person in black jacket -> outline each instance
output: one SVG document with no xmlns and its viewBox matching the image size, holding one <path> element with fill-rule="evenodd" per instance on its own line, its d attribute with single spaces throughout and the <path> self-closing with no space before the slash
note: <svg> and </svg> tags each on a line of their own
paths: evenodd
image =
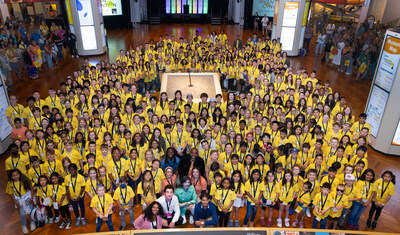
<svg viewBox="0 0 400 235">
<path fill-rule="evenodd" d="M 200 174 L 204 177 L 205 177 L 205 165 L 204 161 L 198 154 L 198 149 L 194 148 L 193 147 L 190 151 L 190 155 L 184 155 L 179 163 L 178 170 L 178 174 L 181 180 L 183 176 L 187 176 L 191 174 L 191 170 L 196 167 L 200 170 Z"/>
<path fill-rule="evenodd" d="M 67 33 L 65 35 L 66 41 L 67 39 L 67 44 L 71 54 L 71 55 L 73 59 L 76 55 L 76 58 L 80 58 L 79 57 L 77 50 L 76 43 L 77 39 L 75 34 L 72 33 L 70 29 L 68 29 Z"/>
</svg>

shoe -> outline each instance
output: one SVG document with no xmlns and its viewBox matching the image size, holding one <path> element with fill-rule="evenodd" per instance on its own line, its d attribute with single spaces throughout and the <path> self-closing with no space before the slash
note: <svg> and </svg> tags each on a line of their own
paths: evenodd
<svg viewBox="0 0 400 235">
<path fill-rule="evenodd" d="M 265 226 L 265 219 L 264 218 L 260 218 L 260 224 L 263 226 Z"/>
<path fill-rule="evenodd" d="M 44 223 L 47 224 L 49 223 L 49 219 L 47 218 L 46 217 Z"/>
<path fill-rule="evenodd" d="M 189 220 L 189 224 L 193 224 L 194 222 L 193 216 L 191 215 L 190 214 Z"/>
<path fill-rule="evenodd" d="M 268 219 L 267 224 L 268 227 L 271 227 L 272 225 L 272 220 L 270 219 Z"/>
<path fill-rule="evenodd" d="M 75 224 L 76 227 L 79 227 L 80 223 L 80 218 L 81 217 L 77 218 L 77 220 Z"/>
<path fill-rule="evenodd" d="M 235 227 L 240 227 L 239 221 L 237 219 L 235 222 Z"/>
<path fill-rule="evenodd" d="M 133 230 L 134 228 L 135 230 L 135 228 L 134 224 L 131 224 Z"/>
<path fill-rule="evenodd" d="M 65 221 L 63 221 L 59 227 L 59 229 L 62 229 L 67 226 L 67 222 Z"/>
<path fill-rule="evenodd" d="M 125 226 L 120 225 L 122 226 L 119 227 L 119 231 L 124 231 Z"/>
<path fill-rule="evenodd" d="M 76 55 L 76 58 L 79 58 L 79 55 Z"/>
<path fill-rule="evenodd" d="M 306 216 L 309 218 L 311 218 L 311 213 L 310 208 L 307 208 L 306 212 Z"/>
<path fill-rule="evenodd" d="M 74 58 L 74 55 L 72 55 L 71 58 Z"/>
<path fill-rule="evenodd" d="M 58 223 L 60 221 L 60 217 L 56 217 L 54 223 Z"/>
<path fill-rule="evenodd" d="M 233 220 L 229 220 L 228 228 L 229 227 L 233 227 Z"/>
<path fill-rule="evenodd" d="M 294 227 L 296 227 L 298 223 L 298 220 L 294 220 L 293 224 L 291 225 Z"/>
<path fill-rule="evenodd" d="M 32 232 L 36 230 L 36 228 L 37 228 L 35 223 L 31 223 L 30 226 L 30 231 Z"/>
<path fill-rule="evenodd" d="M 29 232 L 29 231 L 26 225 L 24 225 L 23 227 L 22 225 L 22 230 L 23 234 L 28 234 Z"/>
<path fill-rule="evenodd" d="M 372 224 L 371 228 L 374 229 L 376 229 L 377 223 L 377 221 L 373 221 Z"/>
<path fill-rule="evenodd" d="M 279 217 L 279 219 L 277 219 L 277 226 L 281 228 L 282 226 L 282 221 Z"/>
<path fill-rule="evenodd" d="M 354 229 L 359 230 L 359 228 L 360 230 L 359 225 L 354 225 Z"/>
<path fill-rule="evenodd" d="M 371 221 L 372 220 L 368 219 L 366 224 L 367 228 L 371 228 Z"/>
<path fill-rule="evenodd" d="M 299 224 L 299 228 L 304 228 L 304 226 L 303 222 L 300 222 Z"/>
<path fill-rule="evenodd" d="M 52 224 L 54 221 L 53 217 L 52 219 L 51 217 L 48 222 L 50 224 Z"/>
<path fill-rule="evenodd" d="M 86 226 L 87 223 L 84 217 L 82 220 L 81 218 L 81 222 L 82 226 Z"/>
<path fill-rule="evenodd" d="M 285 226 L 288 227 L 290 226 L 290 219 L 289 218 L 285 218 Z"/>
<path fill-rule="evenodd" d="M 348 72 L 344 73 L 347 75 L 351 75 L 351 73 L 346 73 Z"/>
<path fill-rule="evenodd" d="M 68 221 L 65 229 L 68 230 L 70 229 L 72 225 L 72 221 L 69 221 L 69 223 Z"/>
<path fill-rule="evenodd" d="M 339 229 L 342 230 L 346 230 L 344 226 L 342 225 L 338 225 Z"/>
<path fill-rule="evenodd" d="M 186 224 L 187 220 L 186 222 L 186 218 L 187 217 L 183 216 L 183 220 L 182 224 Z"/>
<path fill-rule="evenodd" d="M 290 207 L 289 210 L 289 215 L 292 215 L 293 213 L 293 208 Z"/>
</svg>

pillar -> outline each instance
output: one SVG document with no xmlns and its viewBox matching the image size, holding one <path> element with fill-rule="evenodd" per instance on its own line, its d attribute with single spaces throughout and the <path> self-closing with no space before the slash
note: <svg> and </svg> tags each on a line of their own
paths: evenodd
<svg viewBox="0 0 400 235">
<path fill-rule="evenodd" d="M 103 54 L 106 50 L 106 41 L 105 34 L 103 17 L 101 8 L 101 4 L 100 0 L 67 0 L 65 1 L 67 12 L 69 25 L 71 30 L 77 37 L 77 42 L 78 54 L 82 56 L 95 55 Z"/>
</svg>

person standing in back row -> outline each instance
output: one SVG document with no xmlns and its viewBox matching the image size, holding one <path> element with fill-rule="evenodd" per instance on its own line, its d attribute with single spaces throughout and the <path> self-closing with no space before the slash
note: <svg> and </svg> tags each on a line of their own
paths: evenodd
<svg viewBox="0 0 400 235">
<path fill-rule="evenodd" d="M 254 24 L 254 32 L 257 32 L 259 30 L 258 26 L 260 19 L 260 15 L 259 17 L 258 13 L 257 11 L 253 17 L 255 19 L 253 20 Z"/>
<path fill-rule="evenodd" d="M 261 21 L 262 25 L 262 32 L 263 36 L 266 35 L 268 35 L 267 28 L 269 20 L 269 19 L 266 15 L 265 13 L 264 16 Z"/>
</svg>

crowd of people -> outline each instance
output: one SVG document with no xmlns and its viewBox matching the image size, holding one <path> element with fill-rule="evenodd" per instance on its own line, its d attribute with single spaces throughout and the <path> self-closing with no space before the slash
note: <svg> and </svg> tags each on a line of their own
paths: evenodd
<svg viewBox="0 0 400 235">
<path fill-rule="evenodd" d="M 56 25 L 53 21 L 49 27 L 44 18 L 37 22 L 32 21 L 26 25 L 22 22 L 17 26 L 14 25 L 8 17 L 5 24 L 0 26 L 0 67 L 5 77 L 7 87 L 10 91 L 18 82 L 24 82 L 23 75 L 24 77 L 23 68 L 25 68 L 29 79 L 37 79 L 42 71 L 43 64 L 47 63 L 48 68 L 52 69 L 62 61 L 64 60 L 63 52 L 68 46 L 71 58 L 79 58 L 76 46 L 76 36 L 68 29 L 66 32 L 61 25 Z"/>
<path fill-rule="evenodd" d="M 314 34 L 314 27 L 316 34 L 316 43 L 315 56 L 322 55 L 322 61 L 327 63 L 347 75 L 356 75 L 356 81 L 361 81 L 365 79 L 372 80 L 376 69 L 379 52 L 383 42 L 385 33 L 388 26 L 387 24 L 372 23 L 367 20 L 358 27 L 352 22 L 337 24 L 326 19 L 318 19 L 315 21 L 311 21 L 305 29 L 304 44 L 304 48 L 309 52 L 309 46 Z M 352 71 L 355 66 L 356 72 Z"/>
<path fill-rule="evenodd" d="M 110 230 L 114 230 L 112 215 L 120 217 L 120 230 L 125 230 L 127 211 L 132 228 L 141 229 L 173 228 L 187 222 L 197 227 L 240 227 L 253 226 L 258 210 L 260 225 L 268 226 L 304 227 L 304 220 L 312 220 L 312 228 L 343 228 L 358 229 L 360 216 L 370 206 L 367 227 L 375 229 L 382 211 L 394 194 L 395 177 L 391 171 L 377 172 L 369 165 L 367 145 L 370 141 L 370 126 L 366 121 L 365 112 L 356 116 L 340 91 L 333 91 L 329 81 L 319 82 L 316 71 L 291 67 L 278 40 L 254 36 L 243 43 L 238 37 L 232 44 L 223 31 L 202 37 L 198 32 L 191 38 L 176 38 L 172 35 L 160 36 L 158 40 L 120 51 L 115 63 L 102 61 L 92 66 L 86 57 L 82 66 L 46 94 L 35 91 L 26 99 L 27 107 L 22 106 L 15 95 L 10 96 L 11 103 L 6 112 L 7 120 L 13 127 L 12 136 L 14 143 L 9 147 L 11 155 L 5 162 L 9 177 L 6 189 L 18 210 L 23 233 L 28 233 L 26 214 L 30 214 L 30 231 L 49 223 L 58 223 L 59 229 L 70 229 L 73 219 L 76 227 L 94 222 L 98 232 L 105 221 Z M 195 103 L 191 94 L 184 96 L 178 89 L 171 98 L 164 91 L 157 97 L 152 93 L 160 87 L 159 77 L 162 72 L 195 71 L 211 71 L 221 74 L 221 85 L 229 90 L 225 101 L 221 93 L 212 98 L 206 93 L 201 94 L 201 102 Z M 85 203 L 88 199 L 97 221 L 86 221 Z M 134 210 L 144 210 L 138 218 L 134 218 Z M 240 219 L 239 210 L 246 210 L 244 220 Z M 76 218 L 71 217 L 70 206 Z M 273 219 L 275 209 L 279 215 Z"/>
</svg>

